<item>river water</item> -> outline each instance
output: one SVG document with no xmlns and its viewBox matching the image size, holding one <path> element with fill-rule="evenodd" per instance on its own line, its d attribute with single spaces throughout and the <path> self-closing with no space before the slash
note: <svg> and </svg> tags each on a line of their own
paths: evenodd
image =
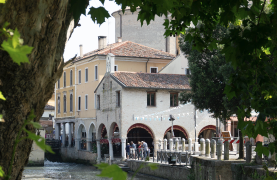
<svg viewBox="0 0 277 180">
<path fill-rule="evenodd" d="M 55 162 L 45 161 L 45 163 L 44 167 L 25 167 L 24 171 L 23 172 L 23 179 L 28 180 L 41 180 L 64 179 L 73 180 L 71 179 L 80 180 L 107 180 L 107 178 L 102 178 L 95 176 L 101 172 L 98 170 L 93 166 L 89 166 L 81 164 L 69 163 L 65 163 Z M 147 176 L 139 175 L 134 178 L 134 180 L 146 180 L 161 179 L 159 178 L 151 177 Z M 132 178 L 132 174 L 128 173 L 128 180 Z"/>
</svg>

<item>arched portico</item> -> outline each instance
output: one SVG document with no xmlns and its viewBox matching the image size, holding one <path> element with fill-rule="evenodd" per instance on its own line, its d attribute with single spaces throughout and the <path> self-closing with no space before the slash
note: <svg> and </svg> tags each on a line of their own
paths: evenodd
<svg viewBox="0 0 277 180">
<path fill-rule="evenodd" d="M 101 159 L 101 156 L 105 154 L 109 154 L 109 147 L 108 143 L 109 145 L 107 130 L 105 124 L 101 123 L 98 127 L 96 136 L 97 140 L 97 151 L 98 159 Z"/>
<path fill-rule="evenodd" d="M 87 148 L 88 146 L 87 150 L 95 152 L 96 148 L 96 128 L 94 123 L 92 121 L 91 124 L 90 124 L 87 136 Z"/>
<path fill-rule="evenodd" d="M 82 123 L 81 123 L 78 128 L 77 135 L 77 141 L 76 139 L 77 149 L 80 150 L 87 150 L 87 143 L 86 143 L 87 141 L 86 136 L 87 138 L 87 133 L 85 127 L 86 126 Z"/>
<path fill-rule="evenodd" d="M 174 125 L 173 127 L 174 135 L 175 137 L 179 137 L 184 138 L 187 140 L 189 137 L 187 132 L 186 129 L 181 126 L 177 125 Z M 164 135 L 164 139 L 168 139 L 172 137 L 172 133 L 171 131 L 172 127 L 170 127 L 165 131 Z"/>
<path fill-rule="evenodd" d="M 208 125 L 204 127 L 199 131 L 198 135 L 198 139 L 202 138 L 207 139 L 213 139 L 211 138 L 215 137 L 216 130 L 216 126 L 212 125 Z"/>
<path fill-rule="evenodd" d="M 114 122 L 110 125 L 108 133 L 109 147 L 109 153 L 112 159 L 114 158 L 112 157 L 121 157 L 121 139 L 119 137 L 120 133 L 119 135 L 119 128 L 117 123 L 115 122 Z"/>
<path fill-rule="evenodd" d="M 148 145 L 149 150 L 150 148 L 151 153 L 153 152 L 155 144 L 155 136 L 151 128 L 148 126 L 144 124 L 140 123 L 136 123 L 129 127 L 129 128 L 127 131 L 127 143 L 129 143 L 132 141 L 136 144 L 138 144 L 139 141 L 143 141 L 147 143 Z"/>
</svg>

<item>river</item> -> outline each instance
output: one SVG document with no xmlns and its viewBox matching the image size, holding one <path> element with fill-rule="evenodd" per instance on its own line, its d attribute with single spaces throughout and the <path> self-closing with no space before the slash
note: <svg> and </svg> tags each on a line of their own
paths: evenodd
<svg viewBox="0 0 277 180">
<path fill-rule="evenodd" d="M 81 180 L 107 180 L 107 178 L 102 178 L 95 176 L 101 172 L 98 170 L 93 166 L 89 166 L 81 164 L 69 163 L 51 162 L 46 160 L 44 166 L 42 167 L 25 167 L 24 171 L 23 172 L 23 179 L 28 180 L 38 180 L 67 179 L 72 180 L 70 179 Z M 151 180 L 158 179 L 160 180 L 160 178 L 146 176 L 142 175 L 139 175 L 134 178 L 134 180 Z M 129 173 L 128 174 L 128 180 L 130 180 L 133 174 Z"/>
</svg>

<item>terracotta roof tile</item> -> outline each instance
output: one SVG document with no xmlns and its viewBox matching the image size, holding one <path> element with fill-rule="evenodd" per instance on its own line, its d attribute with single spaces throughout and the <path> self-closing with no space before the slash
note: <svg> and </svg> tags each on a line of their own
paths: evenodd
<svg viewBox="0 0 277 180">
<path fill-rule="evenodd" d="M 147 73 L 127 72 L 117 71 L 110 75 L 124 87 L 133 88 L 145 88 L 162 89 L 183 90 L 187 89 L 191 89 L 189 85 L 189 80 L 187 76 L 186 75 L 174 74 L 169 74 L 151 73 Z"/>
<path fill-rule="evenodd" d="M 89 57 L 96 55 L 108 55 L 106 54 L 111 53 L 116 56 L 135 57 L 151 58 L 164 59 L 172 59 L 177 57 L 173 54 L 152 48 L 139 44 L 129 41 L 125 41 L 123 42 L 119 42 L 108 45 L 107 46 L 106 48 L 100 49 L 95 50 L 90 52 L 83 55 L 83 58 L 79 57 L 76 58 L 75 62 L 83 59 Z"/>
</svg>

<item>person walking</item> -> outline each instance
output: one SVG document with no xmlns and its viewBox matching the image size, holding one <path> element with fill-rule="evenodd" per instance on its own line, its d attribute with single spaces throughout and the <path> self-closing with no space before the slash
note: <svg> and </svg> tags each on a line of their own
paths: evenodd
<svg viewBox="0 0 277 180">
<path fill-rule="evenodd" d="M 130 148 L 131 148 L 130 151 L 131 156 L 134 160 L 136 158 L 135 155 L 136 148 L 136 144 L 133 143 L 133 141 L 131 141 Z"/>
<path fill-rule="evenodd" d="M 130 151 L 130 144 L 128 142 L 127 145 L 125 149 L 126 150 L 127 158 L 128 159 L 129 159 Z"/>
<path fill-rule="evenodd" d="M 142 141 L 142 146 L 144 153 L 144 154 L 145 159 L 148 155 L 148 146 L 146 142 L 144 141 Z"/>
</svg>

